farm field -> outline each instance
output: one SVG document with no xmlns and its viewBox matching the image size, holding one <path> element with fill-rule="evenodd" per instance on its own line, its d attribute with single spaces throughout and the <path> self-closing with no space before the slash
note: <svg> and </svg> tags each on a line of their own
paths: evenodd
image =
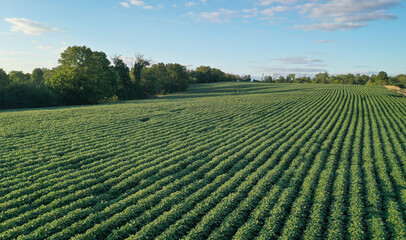
<svg viewBox="0 0 406 240">
<path fill-rule="evenodd" d="M 191 86 L 186 92 L 154 99 L 90 106 L 0 111 L 0 239 L 248 239 L 406 239 L 406 98 L 382 87 L 339 85 L 237 83 L 217 83 Z"/>
</svg>

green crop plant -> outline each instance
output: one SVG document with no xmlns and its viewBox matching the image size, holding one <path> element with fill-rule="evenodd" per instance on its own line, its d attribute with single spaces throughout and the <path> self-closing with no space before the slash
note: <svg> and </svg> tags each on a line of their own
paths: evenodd
<svg viewBox="0 0 406 240">
<path fill-rule="evenodd" d="M 255 239 L 406 239 L 406 99 L 381 87 L 345 85 L 252 83 L 232 83 L 193 84 L 188 91 L 159 98 L 98 105 L 0 111 L 0 239 Z M 235 89 L 245 89 L 236 95 Z"/>
</svg>

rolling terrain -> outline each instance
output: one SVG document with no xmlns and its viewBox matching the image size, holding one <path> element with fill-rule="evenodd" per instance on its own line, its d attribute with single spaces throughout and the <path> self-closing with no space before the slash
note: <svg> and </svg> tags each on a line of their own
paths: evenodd
<svg viewBox="0 0 406 240">
<path fill-rule="evenodd" d="M 0 239 L 323 239 L 406 239 L 406 98 L 382 87 L 339 85 L 237 83 L 216 83 L 212 84 L 192 85 L 186 92 L 153 99 L 89 106 L 0 111 Z"/>
</svg>

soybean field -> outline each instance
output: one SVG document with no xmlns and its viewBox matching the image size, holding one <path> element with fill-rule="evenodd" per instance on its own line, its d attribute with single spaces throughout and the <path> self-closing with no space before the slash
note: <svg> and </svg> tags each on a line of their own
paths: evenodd
<svg viewBox="0 0 406 240">
<path fill-rule="evenodd" d="M 160 98 L 90 106 L 0 111 L 0 239 L 233 239 L 406 239 L 406 97 L 381 87 L 338 85 L 242 83 L 215 83 L 190 86 L 188 91 Z"/>
</svg>

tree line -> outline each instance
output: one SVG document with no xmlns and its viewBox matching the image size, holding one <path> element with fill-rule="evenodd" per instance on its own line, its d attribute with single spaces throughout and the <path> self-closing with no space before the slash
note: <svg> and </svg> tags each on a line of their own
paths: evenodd
<svg viewBox="0 0 406 240">
<path fill-rule="evenodd" d="M 225 73 L 218 69 L 205 66 L 198 67 L 194 70 L 189 70 L 183 65 L 176 63 L 160 63 L 152 64 L 151 60 L 146 59 L 141 55 L 137 55 L 130 67 L 117 55 L 110 61 L 104 52 L 94 51 L 85 46 L 73 46 L 67 48 L 61 55 L 58 66 L 52 69 L 36 68 L 31 74 L 20 71 L 11 71 L 7 74 L 4 70 L 0 68 L 0 109 L 71 105 L 94 104 L 102 102 L 148 98 L 161 94 L 167 94 L 186 90 L 189 83 L 204 83 L 222 81 L 251 81 L 250 76 L 241 76 Z"/>
<path fill-rule="evenodd" d="M 130 67 L 118 56 L 109 60 L 104 52 L 94 51 L 85 46 L 70 46 L 62 53 L 57 67 L 51 69 L 41 68 L 34 69 L 31 74 L 20 71 L 11 71 L 7 74 L 4 70 L 0 68 L 0 109 L 39 107 L 70 105 L 95 104 L 97 103 L 148 98 L 161 94 L 167 94 L 186 90 L 188 84 L 205 83 L 229 81 L 251 81 L 251 75 L 238 75 L 226 73 L 219 69 L 201 65 L 194 70 L 189 70 L 183 65 L 176 63 L 157 63 L 153 64 L 151 60 L 146 59 L 141 55 L 137 55 Z M 376 75 L 345 74 L 337 75 L 330 75 L 326 72 L 317 74 L 312 78 L 308 76 L 296 77 L 295 73 L 285 76 L 264 76 L 262 82 L 283 83 L 313 83 L 336 84 L 383 85 L 394 85 L 405 89 L 406 83 L 406 74 L 389 77 L 386 72 L 381 71 Z"/>
<path fill-rule="evenodd" d="M 330 75 L 326 72 L 317 74 L 312 78 L 308 76 L 302 76 L 298 77 L 294 74 L 290 74 L 286 76 L 264 76 L 263 82 L 280 83 L 311 83 L 334 84 L 343 84 L 366 85 L 378 86 L 389 85 L 394 85 L 402 88 L 406 87 L 406 74 L 400 74 L 396 76 L 389 76 L 385 71 L 381 71 L 377 74 L 368 75 L 354 74 L 350 73 L 348 74 Z"/>
</svg>

